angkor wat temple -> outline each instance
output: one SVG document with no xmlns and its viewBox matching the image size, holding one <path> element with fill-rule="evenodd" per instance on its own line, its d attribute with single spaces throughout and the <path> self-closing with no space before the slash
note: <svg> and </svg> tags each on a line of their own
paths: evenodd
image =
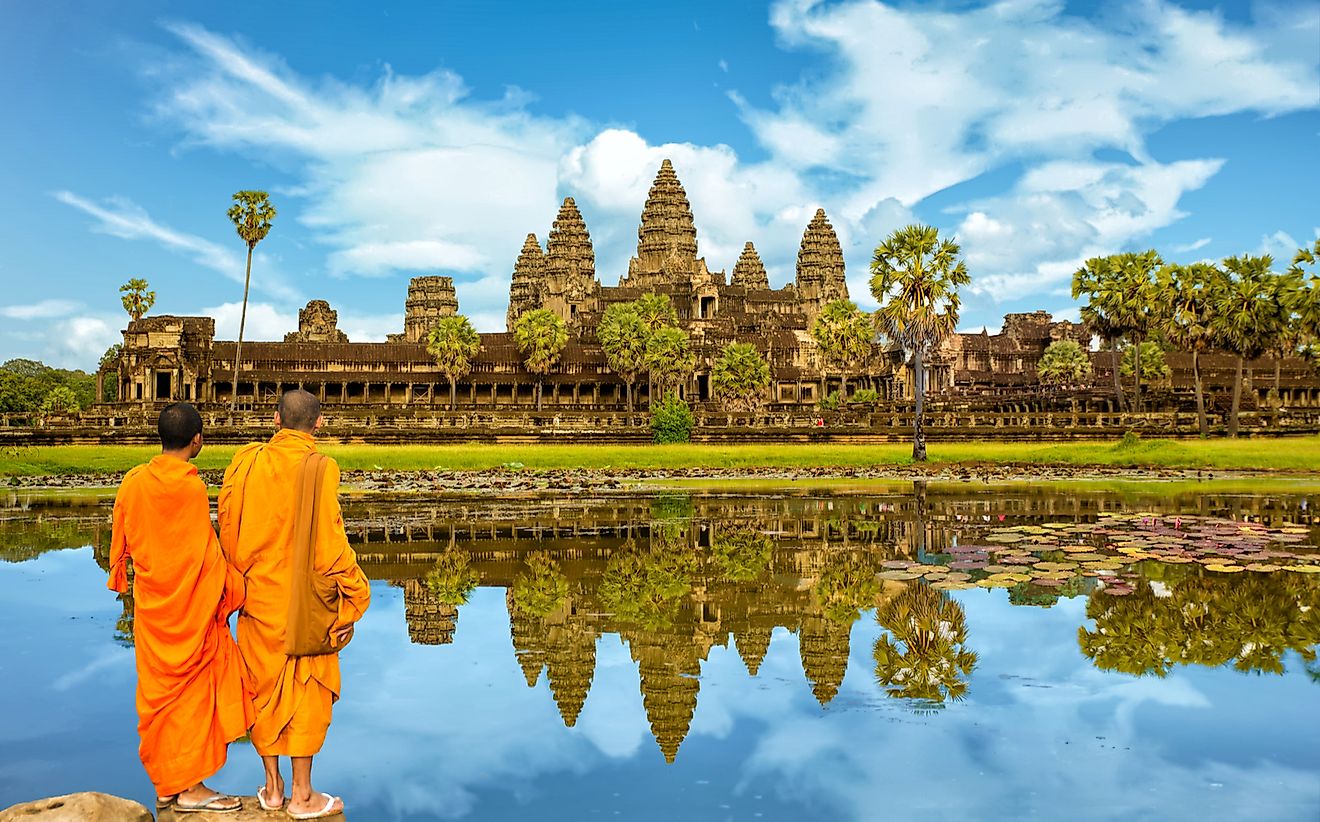
<svg viewBox="0 0 1320 822">
<path fill-rule="evenodd" d="M 687 196 L 669 160 L 663 161 L 641 212 L 636 253 L 614 287 L 601 284 L 589 230 L 573 198 L 565 198 L 543 248 L 536 234 L 529 234 L 513 265 L 507 320 L 509 330 L 523 312 L 543 307 L 554 311 L 570 328 L 570 340 L 557 366 L 544 380 L 544 408 L 559 414 L 624 412 L 625 384 L 608 368 L 594 331 L 606 307 L 651 292 L 668 295 L 698 357 L 694 375 L 681 392 L 700 412 L 723 413 L 712 401 L 709 374 L 712 362 L 729 342 L 751 342 L 766 357 L 773 373 L 763 409 L 785 420 L 815 415 L 818 401 L 841 385 L 837 374 L 827 373 L 808 329 L 827 302 L 849 297 L 841 246 L 823 208 L 803 230 L 793 282 L 773 289 L 755 246 L 748 241 L 730 274 L 712 270 L 699 254 L 697 233 Z M 299 385 L 319 395 L 331 414 L 344 418 L 398 419 L 405 417 L 443 419 L 448 385 L 425 348 L 425 338 L 435 319 L 459 312 L 452 277 L 424 276 L 410 280 L 402 331 L 382 343 L 352 342 L 337 327 L 337 314 L 325 301 L 313 300 L 299 313 L 299 327 L 280 342 L 244 342 L 237 389 L 239 409 L 265 413 L 282 390 Z M 931 361 L 928 391 L 938 409 L 941 400 L 992 411 L 1056 406 L 1059 395 L 1043 396 L 1034 369 L 1049 343 L 1068 338 L 1090 347 L 1092 333 L 1083 324 L 1054 320 L 1046 311 L 1006 315 L 1000 333 L 954 334 Z M 182 399 L 215 410 L 230 402 L 236 342 L 214 340 L 214 321 L 208 317 L 152 316 L 129 323 L 116 373 L 122 410 Z M 471 373 L 457 382 L 457 412 L 515 414 L 533 408 L 537 377 L 524 369 L 511 332 L 485 333 Z M 900 350 L 877 345 L 871 358 L 849 377 L 847 389 L 875 388 L 883 408 L 903 409 L 912 399 L 911 368 Z M 1285 359 L 1280 368 L 1277 407 L 1320 408 L 1320 381 L 1309 364 Z M 1111 383 L 1111 357 L 1094 354 L 1094 390 L 1069 392 L 1071 411 L 1116 412 Z M 1173 376 L 1152 409 L 1191 408 L 1190 355 L 1168 354 Z M 1212 353 L 1201 357 L 1207 391 L 1221 405 L 1235 380 L 1235 359 Z M 1251 381 L 1243 408 L 1261 408 L 1274 385 L 1275 362 L 1260 362 L 1247 373 L 1270 377 Z"/>
</svg>

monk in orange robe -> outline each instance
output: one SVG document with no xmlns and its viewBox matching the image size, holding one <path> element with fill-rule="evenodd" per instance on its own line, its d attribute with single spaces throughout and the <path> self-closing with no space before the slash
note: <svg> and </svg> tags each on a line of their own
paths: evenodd
<svg viewBox="0 0 1320 822">
<path fill-rule="evenodd" d="M 280 808 L 285 801 L 279 756 L 290 756 L 293 784 L 286 811 L 296 818 L 315 818 L 341 813 L 344 804 L 336 797 L 314 791 L 311 782 L 312 758 L 322 747 L 341 688 L 338 653 L 292 657 L 285 654 L 285 631 L 289 616 L 292 576 L 289 561 L 297 511 L 296 482 L 304 459 L 317 449 L 312 435 L 322 424 L 319 400 L 303 389 L 283 393 L 274 421 L 280 430 L 266 443 L 251 443 L 238 451 L 226 472 L 219 500 L 220 539 L 229 558 L 245 578 L 248 598 L 237 623 L 238 645 L 255 687 L 256 720 L 250 731 L 253 745 L 262 758 L 267 780 L 257 794 L 263 808 Z M 339 468 L 329 459 L 319 498 L 313 558 L 315 572 L 335 581 L 340 595 L 338 616 L 330 632 L 339 647 L 370 604 L 369 583 L 348 543 L 338 501 Z"/>
<path fill-rule="evenodd" d="M 185 403 L 175 403 L 163 409 L 158 424 L 163 454 L 131 470 L 123 480 L 115 500 L 108 588 L 124 594 L 130 589 L 128 562 L 132 560 L 132 586 L 135 605 L 136 706 L 139 717 L 140 757 L 157 793 L 158 808 L 172 806 L 178 811 L 236 812 L 241 806 L 239 799 L 214 792 L 202 782 L 224 766 L 228 744 L 244 735 L 254 716 L 245 670 L 227 620 L 243 603 L 244 587 L 241 575 L 227 563 L 211 523 L 207 488 L 190 462 L 202 449 L 202 421 L 196 409 Z"/>
</svg>

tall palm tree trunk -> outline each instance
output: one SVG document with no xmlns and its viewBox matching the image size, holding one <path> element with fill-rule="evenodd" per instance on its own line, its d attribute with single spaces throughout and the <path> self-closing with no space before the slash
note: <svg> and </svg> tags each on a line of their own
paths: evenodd
<svg viewBox="0 0 1320 822">
<path fill-rule="evenodd" d="M 630 380 L 626 382 L 626 406 L 628 414 L 632 414 L 634 410 L 633 387 L 634 380 Z"/>
<path fill-rule="evenodd" d="M 1198 427 L 1201 438 L 1208 435 L 1208 427 L 1201 376 L 1199 365 L 1199 352 L 1193 348 L 1192 355 L 1192 362 L 1198 419 Z"/>
<path fill-rule="evenodd" d="M 249 294 L 251 268 L 253 252 L 253 245 L 249 244 L 248 247 L 245 278 L 245 284 L 240 321 L 240 328 L 236 348 L 232 381 L 231 386 L 231 404 L 228 424 L 233 426 L 236 408 L 239 368 L 241 360 L 241 354 L 245 328 L 246 310 Z"/>
<path fill-rule="evenodd" d="M 1113 340 L 1111 343 L 1112 375 L 1118 411 L 1123 412 L 1125 403 L 1120 378 L 1120 355 L 1117 345 L 1117 340 Z"/>
<path fill-rule="evenodd" d="M 449 411 L 454 411 L 456 403 L 456 380 L 453 374 L 447 376 L 449 376 L 450 399 L 449 397 Z"/>
<path fill-rule="evenodd" d="M 1244 357 L 1239 354 L 1233 390 L 1231 410 L 1228 426 L 1228 436 L 1235 439 L 1238 433 L 1240 401 L 1243 379 Z"/>
<path fill-rule="evenodd" d="M 536 411 L 542 411 L 543 379 L 542 379 L 538 379 L 536 386 Z"/>
<path fill-rule="evenodd" d="M 846 372 L 841 372 L 840 376 L 841 382 L 840 395 L 841 403 L 846 403 L 848 394 L 847 389 L 847 379 Z"/>
<path fill-rule="evenodd" d="M 924 372 L 922 352 L 918 347 L 914 355 L 914 383 L 915 403 L 914 426 L 913 459 L 917 462 L 925 462 L 927 457 L 924 427 Z"/>
<path fill-rule="evenodd" d="M 1280 389 L 1280 379 L 1282 352 L 1274 357 L 1274 377 L 1273 398 L 1271 420 L 1272 427 L 1277 427 L 1282 403 Z"/>
<path fill-rule="evenodd" d="M 1133 401 L 1135 412 L 1140 413 L 1142 409 L 1140 377 L 1141 375 L 1141 343 L 1142 341 L 1140 336 L 1134 336 L 1134 364 L 1133 375 L 1134 397 Z"/>
</svg>

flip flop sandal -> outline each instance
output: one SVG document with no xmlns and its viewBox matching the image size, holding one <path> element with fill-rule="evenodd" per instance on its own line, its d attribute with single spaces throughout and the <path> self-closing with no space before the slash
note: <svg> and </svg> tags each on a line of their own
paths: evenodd
<svg viewBox="0 0 1320 822">
<path fill-rule="evenodd" d="M 342 809 L 331 811 L 331 810 L 338 798 L 329 794 L 323 794 L 327 800 L 323 808 L 319 811 L 314 812 L 296 813 L 286 808 L 286 814 L 291 818 L 297 820 L 305 820 L 325 818 L 332 816 L 344 814 Z"/>
<path fill-rule="evenodd" d="M 216 803 L 235 798 L 219 793 L 214 793 L 201 803 L 184 805 L 176 799 L 173 805 L 173 809 L 176 814 L 187 813 L 229 813 L 241 810 L 242 805 L 240 800 L 238 805 L 225 807 L 216 805 Z"/>
<path fill-rule="evenodd" d="M 264 797 L 264 785 L 257 787 L 255 794 L 258 801 L 259 805 L 263 811 L 271 812 L 281 810 L 284 806 L 286 798 L 282 797 L 280 805 L 274 805 L 268 804 Z"/>
</svg>

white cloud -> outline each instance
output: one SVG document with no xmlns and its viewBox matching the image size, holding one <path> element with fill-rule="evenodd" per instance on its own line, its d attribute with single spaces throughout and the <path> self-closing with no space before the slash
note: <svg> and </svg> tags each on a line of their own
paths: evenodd
<svg viewBox="0 0 1320 822">
<path fill-rule="evenodd" d="M 125 198 L 115 197 L 97 203 L 69 191 L 57 191 L 52 195 L 59 201 L 92 216 L 98 221 L 93 227 L 94 231 L 127 240 L 146 240 L 190 259 L 196 264 L 217 272 L 237 282 L 243 282 L 245 274 L 245 258 L 237 252 L 195 235 L 180 231 L 155 221 L 146 210 Z M 296 299 L 297 295 L 284 281 L 269 259 L 259 253 L 253 256 L 264 275 L 252 282 L 254 288 L 284 299 Z"/>
<path fill-rule="evenodd" d="M 1276 263 L 1276 268 L 1288 265 L 1302 245 L 1284 230 L 1277 230 L 1273 234 L 1262 237 L 1256 254 L 1272 256 Z"/>
<path fill-rule="evenodd" d="M 1172 251 L 1175 253 L 1189 253 L 1200 249 L 1210 244 L 1212 240 L 1208 237 L 1204 237 L 1189 243 L 1177 245 L 1173 246 Z"/>
<path fill-rule="evenodd" d="M 286 333 L 298 330 L 297 312 L 282 311 L 270 303 L 248 302 L 243 336 L 245 341 L 282 341 Z M 237 340 L 242 319 L 242 302 L 228 302 L 220 305 L 202 308 L 198 314 L 216 319 L 216 340 Z"/>
<path fill-rule="evenodd" d="M 81 304 L 72 301 L 57 299 L 46 299 L 33 304 L 4 306 L 0 308 L 0 316 L 18 320 L 48 319 L 66 316 L 82 307 Z"/>
</svg>

